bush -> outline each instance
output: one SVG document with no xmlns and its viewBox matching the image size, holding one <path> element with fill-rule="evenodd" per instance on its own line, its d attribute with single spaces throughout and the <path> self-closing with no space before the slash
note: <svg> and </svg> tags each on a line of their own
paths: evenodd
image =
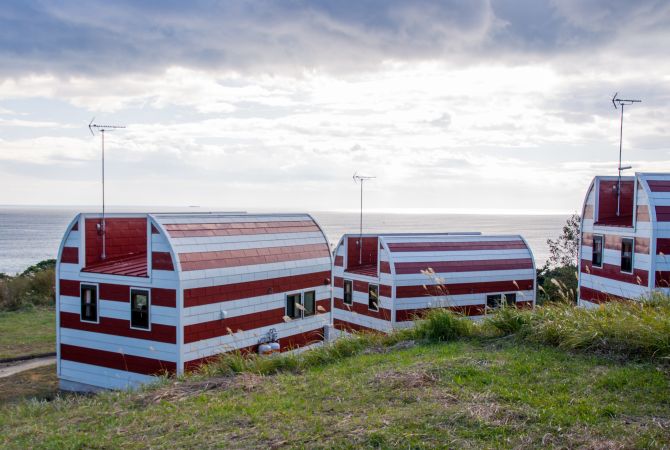
<svg viewBox="0 0 670 450">
<path fill-rule="evenodd" d="M 447 309 L 440 308 L 436 308 L 431 310 L 425 315 L 424 319 L 417 322 L 414 329 L 414 335 L 418 338 L 433 341 L 448 341 L 463 337 L 470 335 L 473 329 L 474 325 L 472 321 Z"/>
<path fill-rule="evenodd" d="M 509 307 L 503 307 L 488 314 L 483 324 L 484 327 L 488 326 L 493 329 L 499 334 L 505 335 L 516 334 L 529 324 L 533 312 L 529 310 L 525 310 Z"/>
<path fill-rule="evenodd" d="M 55 301 L 55 260 L 45 260 L 27 269 L 21 274 L 13 277 L 9 276 L 0 277 L 0 310 L 14 310 L 30 308 L 34 306 L 53 306 Z"/>
</svg>

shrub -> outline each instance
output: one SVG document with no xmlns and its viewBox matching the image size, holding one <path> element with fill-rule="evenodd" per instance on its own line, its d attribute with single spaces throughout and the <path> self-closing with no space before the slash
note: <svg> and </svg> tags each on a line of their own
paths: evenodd
<svg viewBox="0 0 670 450">
<path fill-rule="evenodd" d="M 483 323 L 483 327 L 487 326 L 495 330 L 497 333 L 505 335 L 515 334 L 519 332 L 526 326 L 527 326 L 533 313 L 529 310 L 525 310 L 509 307 L 503 307 L 489 313 Z"/>
<path fill-rule="evenodd" d="M 447 309 L 441 308 L 436 308 L 431 310 L 425 315 L 424 319 L 417 322 L 414 329 L 414 333 L 417 338 L 435 341 L 448 341 L 467 336 L 471 334 L 474 326 L 472 321 Z"/>
<path fill-rule="evenodd" d="M 29 268 L 21 274 L 13 277 L 7 276 L 0 278 L 0 310 L 15 310 L 29 308 L 36 306 L 53 306 L 55 299 L 55 260 L 45 260 Z"/>
</svg>

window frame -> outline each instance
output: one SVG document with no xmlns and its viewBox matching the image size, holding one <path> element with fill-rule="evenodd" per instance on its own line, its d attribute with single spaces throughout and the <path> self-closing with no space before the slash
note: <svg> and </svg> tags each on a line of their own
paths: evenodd
<svg viewBox="0 0 670 450">
<path fill-rule="evenodd" d="M 130 318 L 129 323 L 130 329 L 144 331 L 151 331 L 152 326 L 151 315 L 151 290 L 147 288 L 131 287 L 130 290 L 130 300 L 129 304 L 130 312 Z M 143 327 L 133 326 L 133 292 L 146 292 L 147 302 L 147 328 Z"/>
<path fill-rule="evenodd" d="M 354 293 L 353 284 L 353 280 L 348 279 L 344 279 L 343 282 L 343 302 L 344 304 L 349 306 L 353 306 L 354 300 L 353 302 Z M 350 300 L 348 303 L 346 297 L 346 287 L 347 283 L 349 284 L 351 288 L 350 293 Z"/>
<path fill-rule="evenodd" d="M 302 292 L 302 304 L 303 308 L 302 313 L 302 318 L 312 317 L 316 315 L 317 311 L 316 310 L 317 307 L 316 292 L 315 290 L 310 290 Z M 312 302 L 313 300 L 313 309 L 311 313 L 312 314 L 307 314 L 308 308 L 307 310 L 305 299 L 306 294 L 310 294 L 311 293 L 313 297 Z"/>
<path fill-rule="evenodd" d="M 634 266 L 635 244 L 635 237 L 622 237 L 621 241 L 620 264 L 620 269 L 621 273 L 632 274 L 634 273 Z M 624 241 L 631 241 L 630 264 L 630 271 L 625 271 L 623 267 L 624 255 Z"/>
<path fill-rule="evenodd" d="M 80 322 L 100 324 L 100 308 L 99 287 L 99 283 L 80 283 Z M 94 288 L 95 292 L 95 301 L 96 319 L 92 320 L 84 319 L 83 312 L 83 292 L 85 288 Z"/>
<path fill-rule="evenodd" d="M 602 234 L 593 234 L 592 251 L 591 258 L 592 267 L 603 268 L 604 264 L 605 236 Z M 596 238 L 599 238 L 600 242 L 600 264 L 598 265 L 594 263 L 595 246 Z"/>
<path fill-rule="evenodd" d="M 490 294 L 486 294 L 486 310 L 493 310 L 501 308 L 503 304 L 507 307 L 516 307 L 517 301 L 518 295 L 517 297 L 517 292 L 502 292 L 500 293 Z M 498 302 L 497 306 L 489 306 L 489 297 L 498 297 Z M 515 299 L 512 305 L 509 300 L 510 296 Z"/>
<path fill-rule="evenodd" d="M 289 297 L 297 296 L 299 300 L 298 304 L 299 303 L 302 307 L 302 292 L 294 292 L 290 293 L 286 293 L 285 298 L 285 316 L 289 317 L 292 320 L 303 319 L 303 310 L 296 307 L 295 302 L 293 302 L 294 314 L 295 315 L 297 309 L 298 317 L 293 316 L 289 315 Z"/>
<path fill-rule="evenodd" d="M 379 312 L 380 308 L 379 290 L 379 286 L 378 284 L 368 283 L 368 310 L 371 311 L 375 312 Z M 375 288 L 376 292 L 376 308 L 371 307 L 373 302 L 371 300 L 371 291 L 373 287 Z"/>
</svg>

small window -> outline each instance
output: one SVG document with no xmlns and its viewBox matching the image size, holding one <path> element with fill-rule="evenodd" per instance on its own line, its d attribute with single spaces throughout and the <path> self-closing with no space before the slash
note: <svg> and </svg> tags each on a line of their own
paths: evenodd
<svg viewBox="0 0 670 450">
<path fill-rule="evenodd" d="M 370 284 L 368 289 L 369 295 L 369 303 L 368 305 L 370 310 L 375 311 L 379 311 L 379 304 L 378 285 L 376 285 Z"/>
<path fill-rule="evenodd" d="M 146 329 L 147 331 L 150 327 L 149 313 L 150 309 L 149 298 L 149 292 L 145 290 L 139 290 L 131 289 L 131 328 Z"/>
<path fill-rule="evenodd" d="M 622 239 L 621 256 L 621 272 L 633 273 L 633 263 L 634 241 L 631 237 Z"/>
<path fill-rule="evenodd" d="M 313 316 L 315 313 L 316 304 L 315 306 L 315 291 L 308 291 L 303 294 L 304 317 Z"/>
<path fill-rule="evenodd" d="M 352 280 L 344 280 L 344 287 L 343 300 L 344 304 L 348 305 L 352 305 L 353 303 L 353 284 Z"/>
<path fill-rule="evenodd" d="M 291 294 L 287 295 L 286 300 L 286 316 L 292 319 L 297 319 L 301 318 L 301 307 L 302 309 L 301 300 L 301 296 L 298 292 L 297 294 Z"/>
<path fill-rule="evenodd" d="M 516 307 L 517 293 L 505 293 L 503 294 L 499 294 L 487 295 L 487 305 L 486 305 L 488 309 L 494 309 L 502 307 L 504 305 L 508 307 Z"/>
<path fill-rule="evenodd" d="M 81 284 L 81 312 L 80 319 L 81 321 L 98 322 L 98 307 L 97 286 L 93 285 L 87 285 Z"/>
<path fill-rule="evenodd" d="M 593 235 L 592 259 L 592 265 L 595 267 L 602 268 L 603 264 L 603 236 L 599 235 Z"/>
</svg>

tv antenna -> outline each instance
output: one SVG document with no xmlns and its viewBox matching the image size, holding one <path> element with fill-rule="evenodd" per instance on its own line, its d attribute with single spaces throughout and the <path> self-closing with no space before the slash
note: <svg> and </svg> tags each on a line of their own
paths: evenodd
<svg viewBox="0 0 670 450">
<path fill-rule="evenodd" d="M 89 130 L 94 137 L 95 135 L 94 130 L 99 130 L 101 137 L 101 160 L 102 168 L 101 166 L 102 182 L 102 218 L 101 222 L 98 226 L 98 231 L 102 236 L 102 250 L 101 259 L 106 260 L 106 238 L 105 215 L 105 132 L 109 130 L 126 128 L 125 126 L 119 125 L 103 125 L 94 123 L 95 117 L 91 119 L 91 120 L 88 126 Z"/>
<path fill-rule="evenodd" d="M 624 107 L 627 105 L 631 105 L 635 103 L 641 103 L 641 100 L 629 99 L 622 99 L 618 98 L 618 92 L 616 92 L 612 99 L 612 103 L 615 109 L 617 109 L 617 103 L 620 107 L 620 137 L 619 156 L 618 171 L 617 194 L 617 210 L 616 215 L 620 217 L 621 189 L 621 175 L 624 170 L 632 169 L 632 166 L 622 166 L 622 143 L 623 129 Z"/>
<path fill-rule="evenodd" d="M 356 171 L 352 177 L 355 183 L 360 183 L 360 217 L 359 240 L 359 265 L 363 264 L 362 263 L 362 248 L 363 220 L 363 188 L 364 182 L 368 180 L 375 179 L 375 176 L 369 176 L 359 175 Z"/>
</svg>

